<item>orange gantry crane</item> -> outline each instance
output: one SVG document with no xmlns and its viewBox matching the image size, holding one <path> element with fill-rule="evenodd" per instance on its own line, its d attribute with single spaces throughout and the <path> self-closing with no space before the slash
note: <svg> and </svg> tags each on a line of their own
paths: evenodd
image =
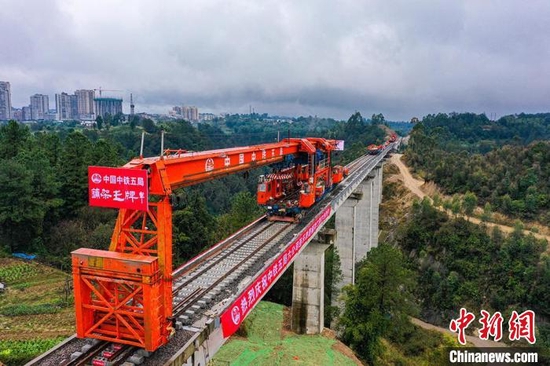
<svg viewBox="0 0 550 366">
<path fill-rule="evenodd" d="M 174 330 L 172 326 L 172 198 L 174 189 L 194 185 L 227 175 L 281 162 L 290 156 L 315 163 L 315 153 L 320 151 L 327 154 L 336 149 L 337 141 L 318 138 L 289 138 L 276 143 L 197 152 L 181 150 L 167 150 L 159 157 L 133 159 L 119 171 L 110 174 L 100 170 L 90 168 L 89 177 L 90 184 L 120 184 L 111 190 L 103 188 L 90 189 L 90 199 L 107 200 L 114 204 L 104 206 L 120 208 L 108 251 L 82 248 L 73 252 L 72 257 L 77 336 L 81 338 L 92 338 L 137 346 L 152 352 L 167 342 Z M 137 186 L 146 187 L 146 194 L 122 190 L 126 187 Z M 141 201 L 145 204 L 140 208 L 123 208 L 125 201 L 133 203 Z M 123 176 L 125 172 L 141 173 L 141 176 Z M 324 174 L 322 178 L 330 181 L 330 175 Z"/>
</svg>

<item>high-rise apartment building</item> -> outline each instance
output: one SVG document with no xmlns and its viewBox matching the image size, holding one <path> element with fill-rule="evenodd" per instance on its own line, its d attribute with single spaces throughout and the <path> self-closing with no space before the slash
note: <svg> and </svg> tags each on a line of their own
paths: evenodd
<svg viewBox="0 0 550 366">
<path fill-rule="evenodd" d="M 31 108 L 30 106 L 23 106 L 21 115 L 22 121 L 27 121 L 31 120 L 32 117 Z"/>
<path fill-rule="evenodd" d="M 183 118 L 189 121 L 198 121 L 199 119 L 199 115 L 198 108 L 194 106 L 183 106 L 181 109 Z"/>
<path fill-rule="evenodd" d="M 41 120 L 46 119 L 46 117 L 49 113 L 49 99 L 48 95 L 36 94 L 30 97 L 31 117 L 32 120 Z"/>
<path fill-rule="evenodd" d="M 64 92 L 60 94 L 55 94 L 57 115 L 59 120 L 69 120 L 78 119 L 78 115 L 77 96 L 75 95 L 70 95 Z"/>
<path fill-rule="evenodd" d="M 11 117 L 11 111 L 12 107 L 11 102 L 11 96 L 10 83 L 8 82 L 0 81 L 0 120 L 9 120 Z"/>
<path fill-rule="evenodd" d="M 78 115 L 80 119 L 89 120 L 95 119 L 94 106 L 94 102 L 95 94 L 94 90 L 87 90 L 81 89 L 83 90 L 76 90 L 75 93 L 77 100 L 77 105 Z"/>
<path fill-rule="evenodd" d="M 175 116 L 182 116 L 182 108 L 179 106 L 174 106 L 170 112 L 169 113 L 170 115 Z"/>
<path fill-rule="evenodd" d="M 24 120 L 23 119 L 22 109 L 12 109 L 12 112 L 11 117 L 13 120 L 20 121 L 20 122 Z"/>
<path fill-rule="evenodd" d="M 122 113 L 122 99 L 118 98 L 113 98 L 102 97 L 94 99 L 96 116 L 106 117 L 104 116 L 109 113 L 112 117 L 118 113 Z"/>
</svg>

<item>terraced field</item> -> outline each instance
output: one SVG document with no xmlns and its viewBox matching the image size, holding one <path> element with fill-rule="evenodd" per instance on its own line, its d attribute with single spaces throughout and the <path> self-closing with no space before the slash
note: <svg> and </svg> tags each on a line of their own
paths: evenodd
<svg viewBox="0 0 550 366">
<path fill-rule="evenodd" d="M 0 258 L 0 282 L 6 283 L 6 291 L 0 294 L 0 362 L 11 366 L 22 364 L 48 349 L 66 337 L 74 333 L 74 314 L 71 284 L 69 275 L 58 270 L 32 262 L 9 258 Z"/>
</svg>

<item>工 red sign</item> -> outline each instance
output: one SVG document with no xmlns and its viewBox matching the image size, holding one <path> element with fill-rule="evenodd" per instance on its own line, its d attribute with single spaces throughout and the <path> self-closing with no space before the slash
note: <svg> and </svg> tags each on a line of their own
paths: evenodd
<svg viewBox="0 0 550 366">
<path fill-rule="evenodd" d="M 284 251 L 273 262 L 265 271 L 254 280 L 221 316 L 221 320 L 223 335 L 226 338 L 232 335 L 237 330 L 244 319 L 282 274 L 313 235 L 330 217 L 331 209 L 329 205 L 313 222 L 300 233 Z"/>
<path fill-rule="evenodd" d="M 121 208 L 147 211 L 148 207 L 148 195 L 147 170 L 90 166 L 88 170 L 89 194 L 89 202 L 90 206 Z"/>
</svg>

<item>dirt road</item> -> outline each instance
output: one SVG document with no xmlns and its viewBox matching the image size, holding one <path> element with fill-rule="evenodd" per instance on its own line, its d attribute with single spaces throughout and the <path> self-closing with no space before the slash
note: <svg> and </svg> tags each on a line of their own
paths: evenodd
<svg viewBox="0 0 550 366">
<path fill-rule="evenodd" d="M 426 195 L 421 188 L 425 181 L 414 178 L 411 174 L 409 170 L 401 160 L 402 154 L 393 154 L 390 161 L 398 167 L 401 174 L 401 177 L 404 184 L 410 191 L 420 198 L 423 199 Z M 484 222 L 487 227 L 493 227 L 497 226 L 502 232 L 510 233 L 514 231 L 514 228 L 509 226 L 499 224 Z M 530 231 L 524 230 L 525 235 L 531 234 L 537 238 L 546 240 L 550 242 L 550 236 L 534 233 Z M 476 224 L 480 224 L 483 222 L 477 218 L 464 215 L 462 215 L 471 222 Z M 439 207 L 440 210 L 446 211 L 440 207 Z M 453 213 L 447 212 L 451 215 Z M 546 250 L 550 250 L 550 246 L 549 248 Z"/>
<path fill-rule="evenodd" d="M 507 347 L 506 343 L 500 342 L 496 342 L 488 340 L 483 340 L 475 336 L 471 336 L 467 335 L 466 338 L 467 342 L 471 343 L 476 347 Z M 452 332 L 446 328 L 436 326 L 422 321 L 422 320 L 415 318 L 411 318 L 412 323 L 421 327 L 425 329 L 439 331 L 439 332 L 448 334 L 454 337 L 457 337 L 457 334 Z"/>
</svg>

